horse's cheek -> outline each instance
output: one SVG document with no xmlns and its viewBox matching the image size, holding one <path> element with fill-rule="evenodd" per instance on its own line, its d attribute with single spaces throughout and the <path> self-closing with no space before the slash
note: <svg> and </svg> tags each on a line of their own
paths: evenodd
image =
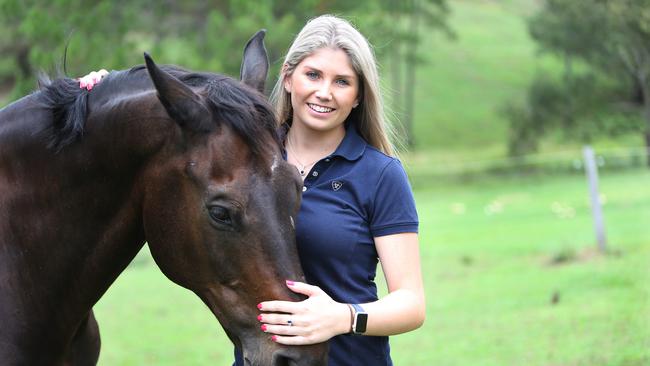
<svg viewBox="0 0 650 366">
<path fill-rule="evenodd" d="M 165 208 L 153 206 L 145 209 L 145 235 L 153 257 L 156 262 L 166 276 L 176 283 L 187 288 L 197 287 L 199 282 L 205 281 L 211 275 L 204 270 L 210 267 L 209 259 L 204 245 L 202 224 L 205 219 L 200 217 L 200 210 L 192 207 L 187 197 L 193 197 L 188 192 L 182 193 L 183 189 L 177 189 L 165 193 L 166 199 L 156 202 L 168 202 Z"/>
</svg>

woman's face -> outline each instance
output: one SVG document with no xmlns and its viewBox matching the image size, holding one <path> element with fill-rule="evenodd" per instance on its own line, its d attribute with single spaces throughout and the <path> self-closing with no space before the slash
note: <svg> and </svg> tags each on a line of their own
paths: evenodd
<svg viewBox="0 0 650 366">
<path fill-rule="evenodd" d="M 351 64 L 348 55 L 340 49 L 326 47 L 318 49 L 312 54 L 304 59 L 297 65 L 292 74 L 286 77 L 284 83 L 285 90 L 291 94 L 291 100 L 293 111 L 293 124 L 301 124 L 310 129 L 323 132 L 342 127 L 345 120 L 358 102 L 359 79 Z"/>
</svg>

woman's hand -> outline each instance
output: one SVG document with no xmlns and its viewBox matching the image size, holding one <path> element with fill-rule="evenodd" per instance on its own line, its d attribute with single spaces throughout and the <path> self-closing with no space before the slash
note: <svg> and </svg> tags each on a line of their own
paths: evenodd
<svg viewBox="0 0 650 366">
<path fill-rule="evenodd" d="M 278 301 L 268 301 L 260 303 L 258 307 L 262 312 L 258 318 L 261 323 L 261 330 L 272 335 L 272 339 L 279 343 L 287 345 L 304 345 L 324 342 L 337 335 L 350 332 L 351 313 L 347 305 L 335 301 L 320 288 L 300 282 L 287 281 L 287 286 L 294 292 L 306 295 L 308 299 L 300 302 Z"/>
<path fill-rule="evenodd" d="M 80 88 L 85 88 L 89 91 L 98 83 L 100 82 L 103 77 L 108 74 L 108 70 L 102 69 L 101 70 L 92 72 L 82 77 L 77 79 L 80 84 Z"/>
</svg>

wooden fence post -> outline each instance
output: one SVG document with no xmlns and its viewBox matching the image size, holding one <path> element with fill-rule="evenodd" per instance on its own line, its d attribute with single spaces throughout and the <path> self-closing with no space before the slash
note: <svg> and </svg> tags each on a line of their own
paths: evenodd
<svg viewBox="0 0 650 366">
<path fill-rule="evenodd" d="M 594 150 L 589 146 L 583 146 L 583 154 L 585 163 L 585 167 L 590 193 L 590 199 L 595 232 L 599 250 L 604 253 L 606 252 L 607 248 L 604 219 L 600 199 L 598 185 L 598 173 Z"/>
</svg>

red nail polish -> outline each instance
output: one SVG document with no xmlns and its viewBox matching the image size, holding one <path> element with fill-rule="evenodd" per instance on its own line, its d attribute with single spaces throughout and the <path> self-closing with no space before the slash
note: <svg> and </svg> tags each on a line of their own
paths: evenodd
<svg viewBox="0 0 650 366">
<path fill-rule="evenodd" d="M 257 318 L 258 321 L 262 321 L 262 315 L 258 315 Z"/>
<path fill-rule="evenodd" d="M 295 284 L 294 281 L 288 280 L 286 280 L 286 284 L 289 286 L 293 286 Z"/>
<path fill-rule="evenodd" d="M 260 302 L 258 305 L 257 303 L 257 308 L 261 310 L 262 309 L 262 305 Z"/>
<path fill-rule="evenodd" d="M 273 342 L 277 341 L 277 335 L 276 337 L 275 335 L 271 337 L 272 341 L 275 341 Z"/>
<path fill-rule="evenodd" d="M 261 329 L 262 331 L 266 332 L 267 328 L 266 324 L 262 324 L 264 325 L 261 325 Z"/>
</svg>

